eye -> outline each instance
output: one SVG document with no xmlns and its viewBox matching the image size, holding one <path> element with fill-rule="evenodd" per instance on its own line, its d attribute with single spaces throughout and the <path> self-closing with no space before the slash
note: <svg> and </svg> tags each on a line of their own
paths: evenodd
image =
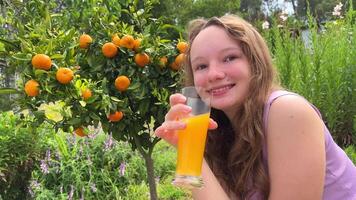
<svg viewBox="0 0 356 200">
<path fill-rule="evenodd" d="M 203 64 L 199 64 L 195 66 L 194 69 L 195 71 L 202 70 L 208 67 L 206 66 L 208 65 Z"/>
<path fill-rule="evenodd" d="M 224 62 L 229 62 L 234 60 L 238 58 L 238 56 L 234 55 L 230 55 L 224 58 Z"/>
</svg>

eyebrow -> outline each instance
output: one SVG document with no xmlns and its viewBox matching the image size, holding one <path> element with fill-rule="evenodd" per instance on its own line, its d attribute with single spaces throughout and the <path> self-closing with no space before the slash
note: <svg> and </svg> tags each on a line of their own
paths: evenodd
<svg viewBox="0 0 356 200">
<path fill-rule="evenodd" d="M 228 47 L 223 49 L 218 53 L 223 53 L 227 51 L 236 50 L 240 52 L 242 52 L 241 48 L 235 47 Z M 199 60 L 204 59 L 204 57 L 202 56 L 197 56 L 199 57 L 194 57 L 191 61 L 191 63 L 195 62 Z"/>
</svg>

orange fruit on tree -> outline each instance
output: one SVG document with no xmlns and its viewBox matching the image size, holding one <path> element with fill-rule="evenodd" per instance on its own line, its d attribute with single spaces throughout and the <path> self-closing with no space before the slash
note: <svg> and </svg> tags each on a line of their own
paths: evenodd
<svg viewBox="0 0 356 200">
<path fill-rule="evenodd" d="M 56 73 L 56 77 L 57 81 L 61 83 L 62 84 L 67 84 L 73 79 L 74 75 L 73 71 L 71 69 L 67 68 L 59 68 Z"/>
<path fill-rule="evenodd" d="M 186 57 L 186 54 L 182 53 L 178 55 L 175 59 L 175 61 L 171 64 L 171 68 L 175 70 L 179 70 L 183 65 L 185 61 Z"/>
<path fill-rule="evenodd" d="M 116 122 L 120 121 L 123 117 L 123 112 L 121 111 L 116 111 L 116 112 L 109 115 L 108 118 L 110 122 Z"/>
<path fill-rule="evenodd" d="M 86 88 L 87 89 L 84 89 L 80 92 L 82 92 L 82 96 L 84 100 L 85 100 L 89 99 L 92 95 L 92 93 L 90 89 Z"/>
<path fill-rule="evenodd" d="M 105 57 L 110 58 L 112 58 L 117 55 L 118 51 L 117 47 L 114 43 L 110 42 L 105 43 L 102 47 L 102 53 L 103 53 Z"/>
<path fill-rule="evenodd" d="M 34 68 L 37 69 L 49 70 L 51 68 L 52 64 L 51 58 L 48 56 L 44 54 L 37 54 L 32 58 L 31 62 Z"/>
<path fill-rule="evenodd" d="M 92 43 L 92 39 L 90 35 L 86 34 L 82 34 L 79 39 L 79 47 L 85 49 L 89 47 L 90 43 Z"/>
<path fill-rule="evenodd" d="M 173 62 L 170 64 L 170 68 L 177 71 L 178 70 L 182 67 L 175 62 Z"/>
<path fill-rule="evenodd" d="M 75 129 L 74 132 L 74 133 L 80 137 L 83 137 L 87 135 L 84 131 L 83 127 L 79 127 Z"/>
<path fill-rule="evenodd" d="M 188 43 L 181 41 L 182 42 L 178 42 L 176 46 L 179 52 L 182 53 L 187 53 L 188 47 Z"/>
<path fill-rule="evenodd" d="M 168 60 L 166 56 L 164 56 L 160 58 L 159 61 L 159 65 L 162 67 L 166 66 L 168 62 Z"/>
<path fill-rule="evenodd" d="M 114 34 L 112 37 L 112 43 L 114 43 L 118 48 L 120 45 L 120 40 L 121 40 L 117 34 Z"/>
<path fill-rule="evenodd" d="M 36 80 L 30 79 L 32 80 L 28 80 L 25 84 L 25 85 L 24 89 L 26 94 L 31 97 L 37 96 L 39 93 L 39 84 Z"/>
<path fill-rule="evenodd" d="M 128 77 L 123 75 L 119 76 L 118 76 L 115 81 L 115 86 L 117 90 L 122 91 L 120 92 L 126 91 L 130 84 L 130 81 Z"/>
<path fill-rule="evenodd" d="M 126 35 L 122 37 L 120 41 L 120 46 L 123 47 L 130 49 L 133 49 L 134 47 L 134 41 L 135 41 L 133 37 L 134 36 L 128 35 Z"/>
<path fill-rule="evenodd" d="M 137 54 L 136 54 L 134 59 L 136 64 L 141 67 L 142 67 L 146 66 L 149 62 L 150 61 L 150 57 L 145 53 L 139 53 Z"/>
<path fill-rule="evenodd" d="M 134 51 L 138 52 L 137 51 L 139 50 L 141 43 L 142 40 L 138 38 L 139 39 L 135 39 L 134 42 L 134 48 L 133 46 Z"/>
</svg>

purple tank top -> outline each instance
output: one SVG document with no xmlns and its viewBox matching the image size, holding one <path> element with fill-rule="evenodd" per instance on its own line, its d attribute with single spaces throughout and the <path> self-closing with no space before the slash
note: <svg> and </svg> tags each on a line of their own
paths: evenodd
<svg viewBox="0 0 356 200">
<path fill-rule="evenodd" d="M 326 170 L 323 195 L 323 200 L 356 200 L 356 168 L 352 161 L 348 158 L 346 154 L 334 141 L 330 133 L 325 124 L 324 125 L 325 144 L 326 160 Z M 282 90 L 277 90 L 272 93 L 266 103 L 264 110 L 264 120 L 265 130 L 267 130 L 267 119 L 270 107 L 274 100 L 281 96 L 288 95 L 295 95 L 299 96 L 298 94 Z M 264 145 L 263 152 L 263 158 L 266 166 L 268 169 L 267 160 L 267 150 L 266 145 Z M 321 117 L 320 113 L 316 107 L 310 103 L 309 103 L 318 114 Z"/>
</svg>

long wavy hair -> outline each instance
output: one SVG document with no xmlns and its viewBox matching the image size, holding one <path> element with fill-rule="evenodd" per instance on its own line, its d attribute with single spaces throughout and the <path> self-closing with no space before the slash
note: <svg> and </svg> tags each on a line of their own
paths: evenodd
<svg viewBox="0 0 356 200">
<path fill-rule="evenodd" d="M 267 199 L 269 194 L 270 189 L 268 172 L 263 160 L 263 148 L 265 145 L 263 113 L 265 103 L 271 91 L 279 86 L 272 60 L 269 50 L 262 36 L 255 30 L 253 26 L 238 16 L 232 15 L 226 15 L 219 18 L 213 17 L 207 20 L 203 19 L 197 19 L 190 22 L 188 28 L 189 44 L 193 44 L 195 38 L 205 27 L 214 26 L 222 27 L 231 38 L 241 45 L 242 50 L 249 62 L 251 69 L 251 76 L 248 93 L 240 109 L 236 111 L 237 115 L 236 121 L 231 122 L 223 112 L 219 110 L 213 109 L 211 115 L 216 120 L 219 125 L 217 129 L 208 134 L 205 157 L 210 167 L 224 189 L 228 194 L 241 199 L 247 199 L 253 194 L 257 192 L 263 199 Z M 194 85 L 194 80 L 191 66 L 190 53 L 190 48 L 188 48 L 186 64 L 184 68 L 185 72 L 185 85 Z"/>
</svg>

